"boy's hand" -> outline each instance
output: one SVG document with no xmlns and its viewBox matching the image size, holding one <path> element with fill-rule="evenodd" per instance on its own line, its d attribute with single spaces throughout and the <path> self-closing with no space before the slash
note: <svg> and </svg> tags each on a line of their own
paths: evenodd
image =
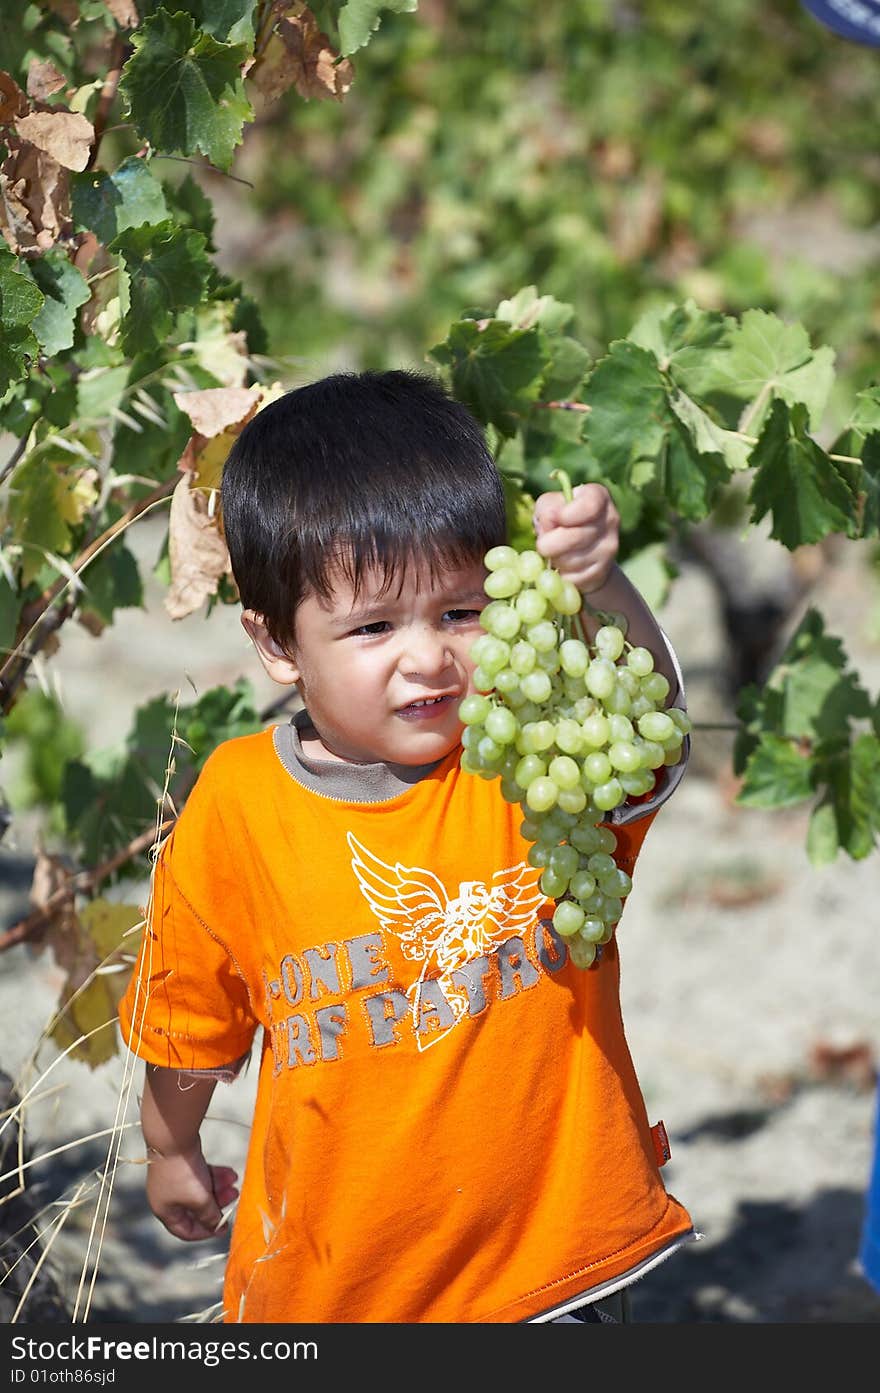
<svg viewBox="0 0 880 1393">
<path fill-rule="evenodd" d="M 147 1199 L 153 1213 L 173 1235 L 183 1240 L 192 1241 L 214 1237 L 226 1227 L 221 1210 L 237 1197 L 236 1172 L 229 1167 L 210 1165 L 204 1160 L 200 1147 L 194 1152 L 163 1157 L 152 1151 L 149 1158 L 146 1186 Z"/>
<path fill-rule="evenodd" d="M 535 504 L 533 518 L 537 536 L 536 549 L 567 579 L 573 582 L 583 595 L 601 589 L 608 579 L 616 560 L 619 541 L 619 516 L 607 489 L 595 482 L 574 486 L 572 502 L 566 502 L 561 492 L 548 492 L 540 495 Z"/>
</svg>

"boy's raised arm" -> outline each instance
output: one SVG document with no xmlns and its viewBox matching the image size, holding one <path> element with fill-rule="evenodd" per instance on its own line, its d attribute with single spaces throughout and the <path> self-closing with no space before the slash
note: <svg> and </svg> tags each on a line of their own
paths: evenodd
<svg viewBox="0 0 880 1393">
<path fill-rule="evenodd" d="M 217 1082 L 216 1078 L 196 1079 L 184 1077 L 176 1070 L 147 1065 L 141 1109 L 141 1129 L 147 1149 L 148 1166 L 146 1191 L 150 1209 L 170 1232 L 185 1241 L 214 1237 L 224 1226 L 222 1209 L 237 1197 L 236 1172 L 229 1167 L 209 1165 L 202 1154 L 200 1129 Z"/>
</svg>

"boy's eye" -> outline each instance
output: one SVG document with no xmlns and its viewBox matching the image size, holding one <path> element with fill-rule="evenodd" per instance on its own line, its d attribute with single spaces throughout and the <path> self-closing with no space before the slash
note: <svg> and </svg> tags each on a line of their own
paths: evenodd
<svg viewBox="0 0 880 1393">
<path fill-rule="evenodd" d="M 478 619 L 481 611 L 477 609 L 455 609 L 446 611 L 445 618 L 454 623 L 459 623 L 472 622 Z"/>
<path fill-rule="evenodd" d="M 377 635 L 385 632 L 389 626 L 387 621 L 373 621 L 373 622 L 363 625 L 353 631 L 354 635 Z"/>
</svg>

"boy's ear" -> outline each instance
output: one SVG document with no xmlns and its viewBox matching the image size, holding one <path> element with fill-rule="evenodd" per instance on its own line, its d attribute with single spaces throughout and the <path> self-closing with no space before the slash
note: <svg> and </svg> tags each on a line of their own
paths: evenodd
<svg viewBox="0 0 880 1393">
<path fill-rule="evenodd" d="M 240 617 L 242 625 L 254 644 L 262 664 L 270 678 L 281 685 L 295 685 L 300 679 L 300 672 L 294 660 L 276 642 L 270 635 L 262 616 L 251 610 L 245 610 Z"/>
</svg>

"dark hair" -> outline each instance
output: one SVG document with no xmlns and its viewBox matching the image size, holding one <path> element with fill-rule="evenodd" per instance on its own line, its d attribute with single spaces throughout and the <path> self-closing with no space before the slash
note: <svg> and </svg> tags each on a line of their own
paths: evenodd
<svg viewBox="0 0 880 1393">
<path fill-rule="evenodd" d="M 237 437 L 224 466 L 221 490 L 222 519 L 235 580 L 244 606 L 262 615 L 272 639 L 287 649 L 293 640 L 296 608 L 310 592 L 329 599 L 335 575 L 344 574 L 357 593 L 367 570 L 378 567 L 388 588 L 412 562 L 427 562 L 434 571 L 480 559 L 489 548 L 505 540 L 506 524 L 502 482 L 477 420 L 433 378 L 415 371 L 340 372 L 290 391 L 258 412 Z"/>
</svg>

